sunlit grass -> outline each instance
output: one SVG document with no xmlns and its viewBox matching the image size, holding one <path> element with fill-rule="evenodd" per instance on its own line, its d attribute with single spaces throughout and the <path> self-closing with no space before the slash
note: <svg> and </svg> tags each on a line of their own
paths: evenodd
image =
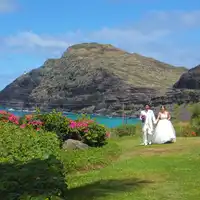
<svg viewBox="0 0 200 200">
<path fill-rule="evenodd" d="M 122 200 L 122 199 L 129 200 L 156 200 L 160 199 L 183 200 L 194 200 L 199 199 L 200 193 L 199 189 L 200 181 L 200 172 L 199 168 L 200 158 L 200 153 L 199 149 L 200 143 L 200 138 L 179 138 L 176 144 L 158 145 L 145 147 L 137 145 L 140 140 L 128 137 L 120 140 L 118 143 L 123 149 L 123 153 L 120 157 L 118 161 L 102 169 L 81 174 L 70 177 L 70 185 L 71 189 L 69 193 L 69 200 L 87 199 Z"/>
</svg>

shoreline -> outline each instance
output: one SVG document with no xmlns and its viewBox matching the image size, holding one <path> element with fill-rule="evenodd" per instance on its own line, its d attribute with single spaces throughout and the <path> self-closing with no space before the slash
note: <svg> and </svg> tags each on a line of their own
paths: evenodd
<svg viewBox="0 0 200 200">
<path fill-rule="evenodd" d="M 41 109 L 42 114 L 43 113 L 47 113 L 52 111 L 53 110 L 57 110 L 55 111 L 60 112 L 64 114 L 65 115 L 69 114 L 70 116 L 70 114 L 75 115 L 86 115 L 99 117 L 112 118 L 118 118 L 122 119 L 120 118 L 129 119 L 138 119 L 137 115 L 130 115 L 124 114 L 124 117 L 121 115 L 114 113 L 116 114 L 111 113 L 111 114 L 98 113 L 80 112 L 81 111 L 74 112 L 66 111 L 58 109 Z M 25 108 L 23 109 L 11 108 L 3 106 L 0 106 L 0 110 L 5 110 L 9 112 L 14 112 L 31 113 L 35 113 L 36 111 L 37 110 L 30 109 L 30 110 Z"/>
</svg>

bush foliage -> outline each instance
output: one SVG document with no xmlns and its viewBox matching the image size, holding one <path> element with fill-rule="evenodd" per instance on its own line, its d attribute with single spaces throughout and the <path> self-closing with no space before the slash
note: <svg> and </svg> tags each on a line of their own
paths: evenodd
<svg viewBox="0 0 200 200">
<path fill-rule="evenodd" d="M 42 130 L 38 131 L 31 128 L 20 128 L 20 126 L 16 125 L 11 122 L 6 123 L 3 121 L 0 122 L 0 174 L 4 174 L 0 178 L 0 190 L 1 198 L 10 200 L 15 199 L 45 199 L 49 197 L 53 198 L 62 196 L 64 190 L 67 186 L 64 181 L 63 165 L 57 158 L 60 154 L 59 140 L 56 134 L 51 132 L 47 132 Z"/>
<path fill-rule="evenodd" d="M 186 122 L 174 121 L 174 127 L 176 131 L 176 135 L 178 136 L 185 137 L 189 137 L 200 136 L 200 105 L 199 103 L 196 103 L 192 104 L 188 104 L 186 108 L 190 112 L 191 116 L 191 117 L 190 121 Z"/>
<path fill-rule="evenodd" d="M 193 134 L 197 136 L 200 136 L 200 103 L 197 103 L 190 106 L 191 113 L 191 117 L 190 124 Z"/>
<path fill-rule="evenodd" d="M 51 155 L 55 155 L 58 153 L 59 149 L 59 141 L 56 134 L 54 133 L 42 131 L 38 132 L 33 129 L 22 129 L 19 127 L 12 124 L 8 124 L 0 122 L 0 158 L 3 160 L 11 162 L 17 161 L 21 161 L 25 162 L 32 159 L 43 159 L 47 158 Z"/>
<path fill-rule="evenodd" d="M 5 111 L 0 111 L 0 121 L 5 123 L 14 124 L 18 126 L 22 129 L 27 129 L 40 131 L 55 132 L 58 137 L 60 141 L 60 146 L 66 139 L 71 139 L 80 140 L 85 143 L 92 147 L 99 147 L 105 145 L 108 134 L 105 127 L 99 124 L 94 120 L 89 119 L 84 116 L 76 120 L 72 120 L 63 115 L 59 112 L 53 111 L 49 113 L 45 113 L 43 114 L 38 111 L 36 114 L 23 116 L 24 117 L 19 118 L 12 114 Z"/>
<path fill-rule="evenodd" d="M 106 128 L 102 125 L 99 124 L 95 121 L 90 119 L 83 116 L 80 118 L 76 120 L 72 120 L 64 116 L 61 113 L 54 111 L 49 113 L 43 114 L 38 114 L 37 116 L 44 124 L 44 129 L 47 131 L 52 131 L 56 133 L 61 141 L 62 142 L 63 142 L 67 139 L 73 139 L 80 140 L 92 147 L 98 147 L 102 146 L 106 144 Z"/>
<path fill-rule="evenodd" d="M 0 174 L 4 175 L 0 177 L 0 190 L 1 198 L 10 200 L 15 199 L 59 199 L 59 200 L 68 198 L 67 195 L 67 182 L 69 174 L 77 170 L 87 170 L 102 167 L 109 164 L 114 159 L 119 156 L 121 151 L 118 145 L 117 145 L 111 141 L 102 147 L 94 148 L 90 148 L 86 150 L 65 151 L 60 148 L 60 142 L 56 132 L 47 132 L 42 127 L 39 131 L 28 125 L 20 129 L 21 124 L 17 125 L 10 122 L 6 123 L 1 121 L 0 124 Z M 25 123 L 26 118 L 21 120 Z M 100 130 L 96 129 L 94 130 L 98 131 Z M 34 120 L 36 119 L 30 118 Z M 29 119 L 27 123 L 29 123 Z"/>
<path fill-rule="evenodd" d="M 132 136 L 136 134 L 136 129 L 137 131 L 136 127 L 137 129 L 136 125 L 129 124 L 126 124 L 122 125 L 118 127 L 112 129 L 112 133 L 117 136 L 119 137 L 128 136 Z"/>
<path fill-rule="evenodd" d="M 196 136 L 196 133 L 193 128 L 189 122 L 176 122 L 178 123 L 174 123 L 174 127 L 176 132 L 176 136 L 179 137 L 192 137 Z"/>
<path fill-rule="evenodd" d="M 43 129 L 47 131 L 55 132 L 59 138 L 61 142 L 62 142 L 67 139 L 68 139 L 69 132 L 69 128 L 70 120 L 62 115 L 62 113 L 54 111 L 51 111 L 53 112 L 41 114 L 39 113 L 36 114 L 35 117 L 43 122 Z"/>
<path fill-rule="evenodd" d="M 24 163 L 15 161 L 14 163 L 0 163 L 0 174 L 3 174 L 0 177 L 0 189 L 1 199 L 8 200 L 18 199 L 23 200 L 40 200 L 49 199 L 62 200 L 66 199 L 65 196 L 67 192 L 67 188 L 66 179 L 64 175 L 63 167 L 62 163 L 53 156 L 48 157 L 50 158 L 44 160 L 38 159 L 33 159 Z"/>
</svg>

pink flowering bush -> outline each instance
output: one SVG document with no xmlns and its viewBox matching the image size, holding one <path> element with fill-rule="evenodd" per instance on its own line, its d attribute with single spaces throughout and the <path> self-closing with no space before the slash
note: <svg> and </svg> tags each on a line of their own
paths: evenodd
<svg viewBox="0 0 200 200">
<path fill-rule="evenodd" d="M 25 116 L 20 118 L 20 128 L 24 129 L 25 128 L 32 128 L 38 131 L 40 131 L 41 130 L 43 126 L 43 122 L 41 120 L 37 119 L 37 117 L 33 115 L 25 115 Z"/>
<path fill-rule="evenodd" d="M 41 114 L 39 112 L 33 115 L 26 115 L 20 118 L 19 118 L 12 114 L 5 111 L 0 111 L 0 121 L 7 123 L 11 123 L 17 125 L 22 129 L 33 129 L 37 131 L 43 130 L 48 132 L 52 132 L 56 133 L 60 141 L 61 145 L 65 140 L 70 139 L 80 140 L 92 147 L 97 147 L 102 146 L 106 143 L 106 139 L 110 137 L 109 133 L 106 130 L 104 126 L 99 124 L 95 121 L 84 117 L 84 116 L 76 120 L 72 120 L 68 118 L 61 113 L 54 111 L 47 113 Z"/>
<path fill-rule="evenodd" d="M 12 123 L 18 125 L 19 123 L 19 117 L 17 117 L 11 113 L 10 113 L 6 111 L 2 111 L 1 109 L 0 114 L 0 121 L 5 122 Z"/>
<path fill-rule="evenodd" d="M 37 117 L 39 119 L 43 122 L 43 128 L 47 131 L 55 132 L 58 136 L 61 142 L 61 143 L 68 139 L 73 139 L 82 141 L 90 146 L 94 147 L 103 146 L 106 142 L 107 137 L 106 136 L 106 131 L 105 127 L 99 124 L 93 120 L 85 118 L 84 116 L 76 120 L 72 120 L 62 115 L 63 114 L 55 111 L 51 111 L 53 112 L 42 114 L 38 114 Z"/>
<path fill-rule="evenodd" d="M 75 134 L 79 135 L 84 143 L 88 144 L 90 146 L 97 147 L 105 145 L 107 137 L 108 136 L 106 130 L 104 126 L 99 124 L 95 121 L 94 120 L 86 119 L 83 116 L 83 118 L 76 120 L 70 120 L 70 126 L 69 124 L 70 132 L 72 135 Z"/>
</svg>

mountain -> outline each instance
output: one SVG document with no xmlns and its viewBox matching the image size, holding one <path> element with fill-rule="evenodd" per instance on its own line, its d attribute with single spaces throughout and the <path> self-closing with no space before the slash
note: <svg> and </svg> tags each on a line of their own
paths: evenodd
<svg viewBox="0 0 200 200">
<path fill-rule="evenodd" d="M 172 88 L 167 91 L 164 95 L 160 95 L 152 98 L 152 103 L 153 101 L 155 106 L 156 105 L 162 104 L 163 101 L 164 103 L 165 104 L 169 105 L 176 104 L 181 104 L 196 103 L 200 101 L 200 65 L 197 66 L 189 70 L 184 72 L 180 77 L 176 83 L 174 84 Z"/>
<path fill-rule="evenodd" d="M 139 109 L 142 105 L 146 103 L 153 97 L 163 94 L 179 79 L 181 75 L 187 71 L 185 68 L 176 67 L 159 61 L 136 54 L 132 54 L 110 45 L 94 43 L 84 43 L 71 46 L 64 52 L 61 58 L 57 59 L 49 59 L 39 68 L 33 70 L 26 74 L 22 75 L 0 92 L 0 103 L 14 107 L 32 107 L 38 105 L 45 109 L 50 108 L 61 108 L 68 111 L 94 112 L 106 114 L 115 113 L 120 113 L 122 109 L 122 105 L 125 104 L 125 109 L 130 111 Z"/>
<path fill-rule="evenodd" d="M 174 88 L 181 89 L 200 89 L 200 65 L 197 66 L 189 70 L 182 75 L 178 81 L 174 84 Z"/>
</svg>

